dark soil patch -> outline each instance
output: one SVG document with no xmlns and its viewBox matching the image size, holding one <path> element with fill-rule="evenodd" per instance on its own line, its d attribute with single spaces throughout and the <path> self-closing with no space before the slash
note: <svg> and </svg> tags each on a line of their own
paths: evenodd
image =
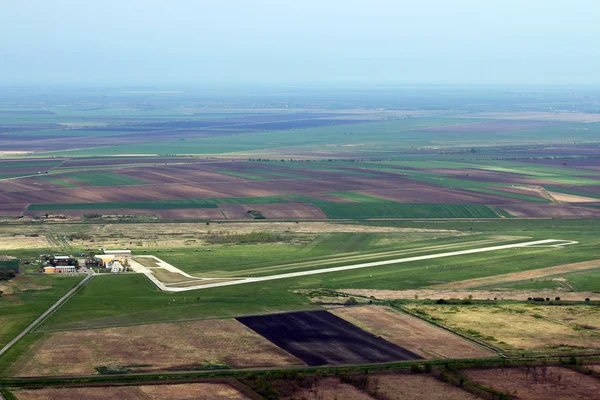
<svg viewBox="0 0 600 400">
<path fill-rule="evenodd" d="M 267 315 L 263 316 L 243 317 L 236 319 L 278 346 L 312 366 L 323 365 L 339 365 L 390 362 L 421 359 L 421 357 L 364 330 L 326 311 L 310 311 Z"/>
</svg>

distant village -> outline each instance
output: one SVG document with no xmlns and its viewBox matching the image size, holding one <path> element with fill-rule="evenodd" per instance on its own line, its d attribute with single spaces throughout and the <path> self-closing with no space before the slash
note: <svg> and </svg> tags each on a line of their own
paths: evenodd
<svg viewBox="0 0 600 400">
<path fill-rule="evenodd" d="M 76 256 L 70 255 L 40 255 L 40 261 L 44 264 L 43 273 L 54 274 L 75 273 L 82 267 L 93 269 L 97 269 L 96 272 L 115 273 L 120 273 L 130 270 L 129 260 L 132 256 L 131 250 L 119 250 L 100 249 L 96 250 L 91 250 L 87 253 L 81 253 Z"/>
</svg>

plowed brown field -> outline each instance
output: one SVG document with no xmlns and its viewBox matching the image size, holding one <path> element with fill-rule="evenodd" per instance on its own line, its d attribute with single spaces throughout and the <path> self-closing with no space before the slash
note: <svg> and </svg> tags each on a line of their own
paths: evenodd
<svg viewBox="0 0 600 400">
<path fill-rule="evenodd" d="M 301 361 L 279 348 L 233 319 L 185 322 L 64 332 L 48 334 L 16 362 L 13 369 L 13 376 L 24 376 L 87 375 L 96 373 L 95 367 L 106 366 L 148 365 L 135 370 L 153 371 L 168 370 L 186 370 L 208 364 L 225 364 L 237 368 L 295 365 L 303 365 Z"/>
<path fill-rule="evenodd" d="M 193 384 L 160 385 L 105 387 L 61 388 L 47 388 L 32 390 L 25 390 L 15 391 L 18 400 L 104 400 L 108 399 L 129 400 L 241 400 L 249 398 L 227 384 L 199 383 Z"/>
<path fill-rule="evenodd" d="M 377 392 L 384 400 L 476 400 L 480 398 L 463 390 L 442 382 L 430 376 L 426 375 L 391 374 L 389 375 L 379 375 L 371 378 L 371 389 L 374 389 L 375 383 L 377 384 Z"/>
<path fill-rule="evenodd" d="M 330 311 L 352 323 L 391 342 L 429 359 L 446 358 L 469 358 L 494 356 L 494 353 L 424 321 L 403 313 L 398 312 L 386 307 L 372 306 L 360 306 L 335 309 Z"/>
<path fill-rule="evenodd" d="M 600 380 L 582 374 L 569 369 L 555 367 L 537 368 L 512 368 L 473 370 L 462 371 L 465 375 L 479 383 L 511 395 L 516 394 L 515 398 L 533 400 L 545 400 L 549 399 L 560 400 L 587 400 L 600 399 Z"/>
</svg>

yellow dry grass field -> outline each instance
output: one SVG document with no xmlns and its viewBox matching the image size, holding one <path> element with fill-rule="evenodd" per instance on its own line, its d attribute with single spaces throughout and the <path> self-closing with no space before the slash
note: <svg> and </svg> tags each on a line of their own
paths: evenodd
<svg viewBox="0 0 600 400">
<path fill-rule="evenodd" d="M 244 234 L 254 232 L 270 232 L 274 233 L 293 232 L 300 239 L 310 240 L 317 234 L 342 232 L 353 233 L 387 233 L 398 235 L 394 240 L 421 240 L 464 235 L 454 230 L 366 226 L 355 224 L 320 222 L 298 222 L 212 223 L 208 225 L 204 223 L 161 223 L 159 230 L 155 224 L 136 223 L 124 224 L 115 224 L 106 221 L 92 224 L 66 224 L 18 225 L 7 224 L 0 226 L 0 249 L 37 248 L 51 247 L 44 236 L 48 235 L 65 237 L 72 246 L 84 248 L 93 247 L 120 248 L 133 246 L 137 248 L 180 247 L 196 247 L 206 244 L 205 238 L 216 231 L 228 234 Z M 27 235 L 40 235 L 35 237 Z"/>
<path fill-rule="evenodd" d="M 337 291 L 352 295 L 370 297 L 383 300 L 408 299 L 432 300 L 445 299 L 463 299 L 470 298 L 480 300 L 494 299 L 501 300 L 514 300 L 523 301 L 531 297 L 541 297 L 555 299 L 557 296 L 564 300 L 573 300 L 580 301 L 586 298 L 595 299 L 600 299 L 600 294 L 592 292 L 570 292 L 555 290 L 458 290 L 444 290 L 426 289 L 404 290 L 351 289 L 342 289 Z"/>
<path fill-rule="evenodd" d="M 40 248 L 44 248 L 49 247 L 49 244 L 45 237 L 41 236 L 36 237 L 20 235 L 14 236 L 5 233 L 0 235 L 0 250 L 13 250 L 17 249 Z"/>
<path fill-rule="evenodd" d="M 18 400 L 104 400 L 108 399 L 129 400 L 244 400 L 249 398 L 234 388 L 225 384 L 196 383 L 192 384 L 160 385 L 105 387 L 61 388 L 47 388 L 32 390 L 21 390 L 14 393 Z"/>
<path fill-rule="evenodd" d="M 593 198 L 575 195 L 566 194 L 554 192 L 548 192 L 556 201 L 564 203 L 585 203 L 589 202 L 596 203 L 600 202 L 600 199 Z"/>
<path fill-rule="evenodd" d="M 477 278 L 437 285 L 430 287 L 434 289 L 464 289 L 510 282 L 522 281 L 531 279 L 557 275 L 572 272 L 592 269 L 600 267 L 600 260 L 593 260 L 584 262 L 574 263 L 520 272 L 504 274 L 487 277 Z"/>
<path fill-rule="evenodd" d="M 445 325 L 460 332 L 483 339 L 498 347 L 509 351 L 514 350 L 546 351 L 572 349 L 600 349 L 600 332 L 590 329 L 585 329 L 563 319 L 568 318 L 562 315 L 563 321 L 543 315 L 556 312 L 562 307 L 540 306 L 535 306 L 524 304 L 514 305 L 478 306 L 424 305 L 408 305 L 409 308 L 423 312 Z M 588 306 L 577 306 L 578 312 L 585 312 L 594 308 Z M 578 321 L 587 320 L 586 316 L 578 315 Z M 592 318 L 596 320 L 598 314 L 593 311 Z"/>
<path fill-rule="evenodd" d="M 237 368 L 303 365 L 303 363 L 234 319 L 222 319 L 148 325 L 52 333 L 46 335 L 18 359 L 13 368 L 12 375 L 19 376 L 87 375 L 97 373 L 95 367 L 103 366 L 112 367 L 139 365 L 144 367 L 132 367 L 131 371 L 185 370 L 201 368 L 208 365 L 226 365 Z"/>
<path fill-rule="evenodd" d="M 495 354 L 460 337 L 419 319 L 384 306 L 362 306 L 360 307 L 349 307 L 330 310 L 334 314 L 362 328 L 391 342 L 416 353 L 427 359 L 491 357 Z"/>
<path fill-rule="evenodd" d="M 377 387 L 377 393 L 382 399 L 389 400 L 477 400 L 479 398 L 463 390 L 442 382 L 429 375 L 389 374 L 391 375 L 380 375 L 371 379 L 370 385 L 370 389 L 373 390 Z"/>
<path fill-rule="evenodd" d="M 531 308 L 532 312 L 545 318 L 577 326 L 579 328 L 595 331 L 599 333 L 598 340 L 600 340 L 600 307 L 580 306 L 544 307 L 539 306 Z"/>
<path fill-rule="evenodd" d="M 352 386 L 341 382 L 338 378 L 327 378 L 320 381 L 310 389 L 306 389 L 300 392 L 294 399 L 313 400 L 374 400 L 374 398 Z"/>
<path fill-rule="evenodd" d="M 551 399 L 556 400 L 585 400 L 600 399 L 600 380 L 568 369 L 558 367 L 534 368 L 522 368 L 505 368 L 462 371 L 466 376 L 479 383 L 508 394 L 516 399 L 541 400 Z"/>
</svg>

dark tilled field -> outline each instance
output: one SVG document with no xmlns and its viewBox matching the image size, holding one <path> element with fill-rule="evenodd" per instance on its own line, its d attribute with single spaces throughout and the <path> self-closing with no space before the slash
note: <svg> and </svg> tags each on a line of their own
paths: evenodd
<svg viewBox="0 0 600 400">
<path fill-rule="evenodd" d="M 311 366 L 357 364 L 403 361 L 421 359 L 418 355 L 391 343 L 377 336 L 365 331 L 350 323 L 326 311 L 310 311 L 237 318 L 240 322 Z"/>
</svg>

